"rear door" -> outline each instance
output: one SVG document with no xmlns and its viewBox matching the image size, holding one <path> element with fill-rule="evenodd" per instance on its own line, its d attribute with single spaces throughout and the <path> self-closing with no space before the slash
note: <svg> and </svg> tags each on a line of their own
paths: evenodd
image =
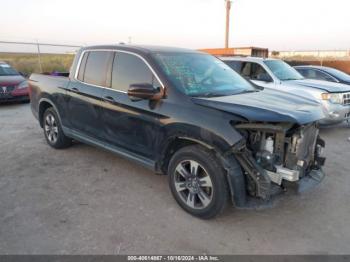
<svg viewBox="0 0 350 262">
<path fill-rule="evenodd" d="M 127 94 L 127 90 L 131 84 L 138 84 L 143 83 L 152 84 L 156 89 L 163 88 L 158 80 L 144 59 L 135 54 L 119 51 L 115 55 L 113 65 L 110 89 L 105 89 L 103 95 L 104 102 L 103 111 L 103 120 L 107 139 L 109 144 L 125 149 L 130 152 L 144 157 L 148 159 L 154 159 L 154 149 L 157 142 L 157 136 L 161 127 L 159 119 L 158 110 L 162 103 L 155 103 L 148 100 L 131 101 Z"/>
<path fill-rule="evenodd" d="M 67 90 L 69 95 L 68 106 L 70 125 L 72 129 L 90 137 L 102 140 L 104 139 L 103 127 L 101 115 L 101 110 L 102 102 L 101 100 L 104 88 L 106 88 L 110 79 L 111 67 L 114 53 L 109 51 L 89 51 L 84 53 L 80 63 L 79 70 L 75 80 L 71 82 Z"/>
</svg>

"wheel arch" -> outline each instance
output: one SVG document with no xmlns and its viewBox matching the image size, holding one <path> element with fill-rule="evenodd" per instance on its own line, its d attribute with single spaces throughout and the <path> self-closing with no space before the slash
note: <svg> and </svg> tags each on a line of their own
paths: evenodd
<svg viewBox="0 0 350 262">
<path fill-rule="evenodd" d="M 164 175 L 167 175 L 167 169 L 171 158 L 175 153 L 175 152 L 184 147 L 194 145 L 199 145 L 210 151 L 212 151 L 221 163 L 227 175 L 227 180 L 233 205 L 238 206 L 244 206 L 246 202 L 246 194 L 245 177 L 241 168 L 233 153 L 232 146 L 223 139 L 212 133 L 197 127 L 193 127 L 197 132 L 191 132 L 187 133 L 183 130 L 190 130 L 182 125 L 181 132 L 175 131 L 173 135 L 168 137 L 168 139 L 161 145 L 158 156 L 156 160 L 156 173 Z M 241 139 L 237 140 L 241 142 Z"/>
<path fill-rule="evenodd" d="M 42 98 L 41 100 L 40 98 L 38 109 L 38 114 L 40 126 L 43 128 L 43 117 L 45 112 L 48 108 L 53 107 L 57 114 L 59 119 L 60 123 L 62 123 L 61 120 L 59 113 L 59 110 L 58 112 L 57 108 L 52 101 L 46 98 Z"/>
<path fill-rule="evenodd" d="M 216 154 L 222 155 L 229 150 L 232 146 L 228 140 L 217 135 L 213 132 L 207 129 L 192 125 L 188 124 L 177 124 L 172 125 L 165 128 L 164 133 L 163 140 L 159 142 L 156 158 L 156 172 L 160 174 L 166 174 L 167 169 L 170 159 L 176 151 L 186 146 L 195 145 L 200 145 Z"/>
<path fill-rule="evenodd" d="M 168 140 L 157 161 L 157 167 L 156 169 L 157 173 L 163 174 L 166 175 L 167 173 L 167 168 L 171 158 L 174 154 L 176 152 L 180 149 L 187 146 L 194 145 L 201 145 L 206 148 L 210 150 L 214 150 L 214 147 L 204 142 L 194 138 L 190 137 L 179 136 L 175 136 Z"/>
</svg>

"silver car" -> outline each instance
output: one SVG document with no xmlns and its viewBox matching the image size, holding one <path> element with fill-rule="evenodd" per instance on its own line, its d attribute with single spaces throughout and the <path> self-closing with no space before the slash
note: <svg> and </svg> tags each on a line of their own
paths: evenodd
<svg viewBox="0 0 350 262">
<path fill-rule="evenodd" d="M 327 125 L 340 123 L 350 119 L 350 86 L 338 83 L 334 83 L 320 80 L 316 80 L 306 79 L 292 67 L 283 61 L 278 59 L 268 59 L 253 57 L 221 57 L 220 59 L 222 60 L 232 68 L 243 76 L 247 78 L 259 87 L 269 88 L 292 93 L 296 95 L 302 96 L 319 101 L 322 105 L 324 113 L 326 117 L 320 121 L 320 124 Z"/>
</svg>

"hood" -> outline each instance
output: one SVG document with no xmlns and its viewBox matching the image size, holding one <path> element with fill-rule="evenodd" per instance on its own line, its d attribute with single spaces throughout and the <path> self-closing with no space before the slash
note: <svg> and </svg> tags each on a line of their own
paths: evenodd
<svg viewBox="0 0 350 262">
<path fill-rule="evenodd" d="M 263 91 L 226 96 L 209 98 L 203 98 L 195 97 L 191 100 L 196 104 L 212 108 L 241 116 L 250 121 L 275 122 L 289 122 L 301 124 L 310 123 L 324 118 L 323 110 L 318 102 L 288 93 L 267 89 L 263 90 Z"/>
<path fill-rule="evenodd" d="M 350 81 L 344 81 L 344 79 L 341 83 L 346 85 L 350 85 Z"/>
<path fill-rule="evenodd" d="M 304 79 L 302 80 L 297 80 L 283 81 L 284 84 L 289 84 L 287 83 L 300 85 L 302 86 L 314 88 L 326 91 L 330 93 L 336 92 L 334 93 L 343 92 L 349 92 L 350 90 L 350 86 L 345 84 L 331 82 L 319 80 L 308 79 Z"/>
<path fill-rule="evenodd" d="M 12 75 L 10 76 L 0 76 L 0 86 L 15 86 L 26 80 L 23 76 L 19 75 Z"/>
</svg>

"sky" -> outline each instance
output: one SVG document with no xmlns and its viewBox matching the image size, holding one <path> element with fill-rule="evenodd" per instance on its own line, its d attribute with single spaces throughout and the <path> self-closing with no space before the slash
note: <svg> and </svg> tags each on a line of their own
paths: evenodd
<svg viewBox="0 0 350 262">
<path fill-rule="evenodd" d="M 36 41 L 43 42 L 80 45 L 126 43 L 130 41 L 134 44 L 143 44 L 176 46 L 196 49 L 201 48 L 218 48 L 224 46 L 225 16 L 225 0 L 100 0 L 96 1 L 78 0 L 0 0 L 1 21 L 0 34 L 0 40 L 19 41 Z M 350 0 L 233 0 L 231 12 L 230 43 L 231 47 L 248 46 L 266 47 L 272 50 L 314 50 L 337 49 L 350 49 Z M 0 43 L 0 52 L 9 47 Z M 18 46 L 10 48 L 24 48 Z"/>
</svg>

